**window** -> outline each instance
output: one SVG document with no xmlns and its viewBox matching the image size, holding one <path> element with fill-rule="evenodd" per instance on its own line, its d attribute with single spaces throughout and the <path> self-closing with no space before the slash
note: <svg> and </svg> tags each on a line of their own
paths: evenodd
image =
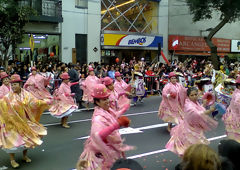
<svg viewBox="0 0 240 170">
<path fill-rule="evenodd" d="M 87 8 L 88 6 L 88 1 L 86 0 L 75 0 L 75 7 L 78 8 Z"/>
</svg>

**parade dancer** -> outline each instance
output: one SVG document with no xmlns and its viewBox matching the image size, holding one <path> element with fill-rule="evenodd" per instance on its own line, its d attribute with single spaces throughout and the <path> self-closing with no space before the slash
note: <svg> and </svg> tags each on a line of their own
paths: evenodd
<svg viewBox="0 0 240 170">
<path fill-rule="evenodd" d="M 23 151 L 23 160 L 28 163 L 32 161 L 27 155 L 27 148 L 33 148 L 42 144 L 41 136 L 48 134 L 45 128 L 35 119 L 41 115 L 40 109 L 42 111 L 41 107 L 45 107 L 46 105 L 50 104 L 50 100 L 46 101 L 39 100 L 30 93 L 21 88 L 21 83 L 22 81 L 19 75 L 15 74 L 11 76 L 11 85 L 12 91 L 11 91 L 1 99 L 0 106 L 0 147 L 10 155 L 10 159 L 12 167 L 15 168 L 19 167 L 19 164 L 15 160 L 15 153 Z"/>
<path fill-rule="evenodd" d="M 110 94 L 109 98 L 110 108 L 111 108 L 116 111 L 121 110 L 124 105 L 129 104 L 130 106 L 130 101 L 127 97 L 123 96 L 126 94 L 124 93 L 118 94 L 115 90 L 113 83 L 113 80 L 109 77 L 105 77 L 103 80 L 104 85 L 107 87 L 108 91 L 109 95 Z"/>
<path fill-rule="evenodd" d="M 70 75 L 69 77 L 68 73 L 63 73 L 60 77 L 62 80 L 62 82 L 59 88 L 55 90 L 54 95 L 54 102 L 49 110 L 52 116 L 57 118 L 61 118 L 61 125 L 65 128 L 70 128 L 70 127 L 67 123 L 68 116 L 78 108 L 78 107 L 74 101 L 73 96 L 76 94 L 72 93 L 71 92 L 71 86 L 76 84 L 80 84 L 78 82 L 74 83 L 70 83 L 69 81 Z"/>
<path fill-rule="evenodd" d="M 184 109 L 184 119 L 176 126 L 171 130 L 171 137 L 166 146 L 167 149 L 179 155 L 179 156 L 183 156 L 184 152 L 187 148 L 193 144 L 196 144 L 200 143 L 205 144 L 209 144 L 209 142 L 204 135 L 204 131 L 211 130 L 209 129 L 214 128 L 217 126 L 217 122 L 215 120 L 208 116 L 210 114 L 215 111 L 215 106 L 210 106 L 212 107 L 208 110 L 207 110 L 203 107 L 206 103 L 208 101 L 204 101 L 205 104 L 203 106 L 198 103 L 198 89 L 194 87 L 190 87 L 187 91 L 187 95 L 188 97 L 185 102 Z"/>
<path fill-rule="evenodd" d="M 124 80 L 122 80 L 120 72 L 116 72 L 115 75 L 114 89 L 115 89 L 118 94 L 118 95 L 126 93 L 125 94 L 128 96 L 132 95 L 131 94 L 131 85 L 127 84 Z"/>
<path fill-rule="evenodd" d="M 24 89 L 25 89 L 34 95 L 34 96 L 40 100 L 47 99 L 52 99 L 52 97 L 50 93 L 46 88 L 47 84 L 48 85 L 51 78 L 50 76 L 47 78 L 37 73 L 37 71 L 35 67 L 32 67 L 31 69 L 32 73 L 24 85 Z"/>
<path fill-rule="evenodd" d="M 1 87 L 0 85 L 0 99 L 2 98 L 7 94 L 8 94 L 11 89 L 9 76 L 8 75 L 6 72 L 2 72 L 0 75 L 1 80 L 3 84 L 2 85 Z"/>
<path fill-rule="evenodd" d="M 144 77 L 143 79 L 143 74 L 139 72 L 134 72 L 132 76 L 132 81 L 131 79 L 130 83 L 132 87 L 133 101 L 133 102 L 136 107 L 136 105 L 139 100 L 142 104 L 143 102 L 143 98 L 147 96 L 147 92 L 145 86 Z"/>
<path fill-rule="evenodd" d="M 172 127 L 172 123 L 177 124 L 179 124 L 180 121 L 183 120 L 184 115 L 183 114 L 183 110 L 184 104 L 186 97 L 186 88 L 185 88 L 177 82 L 176 74 L 174 72 L 170 72 L 169 75 L 170 82 L 164 86 L 162 93 L 162 100 L 160 105 L 158 114 L 159 118 L 166 122 L 168 122 L 168 129 L 169 133 Z"/>
<path fill-rule="evenodd" d="M 94 69 L 91 67 L 89 67 L 89 74 L 85 81 L 83 82 L 82 83 L 82 87 L 84 94 L 83 93 L 83 98 L 82 100 L 86 102 L 86 106 L 88 110 L 89 108 L 89 103 L 93 103 L 93 97 L 91 95 L 95 86 L 98 84 L 102 84 L 101 83 L 100 79 L 95 76 Z"/>
<path fill-rule="evenodd" d="M 222 119 L 225 125 L 226 133 L 228 138 L 231 139 L 235 140 L 238 142 L 240 142 L 240 75 L 236 80 L 236 88 L 233 94 L 232 95 L 232 99 L 228 108 L 226 114 L 224 114 Z"/>
<path fill-rule="evenodd" d="M 78 170 L 109 170 L 115 161 L 120 158 L 124 158 L 125 156 L 124 152 L 129 150 L 134 148 L 123 144 L 123 141 L 120 134 L 118 130 L 121 126 L 128 127 L 131 121 L 125 116 L 121 116 L 126 110 L 115 112 L 110 108 L 109 103 L 109 98 L 108 100 L 109 94 L 107 88 L 102 84 L 97 84 L 94 88 L 92 96 L 94 98 L 94 102 L 96 106 L 94 109 L 92 120 L 92 125 L 90 135 L 85 144 L 83 153 L 81 155 L 78 162 L 77 167 Z M 118 114 L 118 117 L 114 116 Z"/>
</svg>

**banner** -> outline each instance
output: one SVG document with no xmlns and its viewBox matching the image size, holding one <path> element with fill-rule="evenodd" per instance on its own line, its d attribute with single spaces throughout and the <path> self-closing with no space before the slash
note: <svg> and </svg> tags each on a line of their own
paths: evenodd
<svg viewBox="0 0 240 170">
<path fill-rule="evenodd" d="M 240 52 L 240 40 L 232 40 L 231 43 L 231 52 Z"/>
<path fill-rule="evenodd" d="M 203 37 L 187 36 L 170 35 L 169 38 L 169 50 L 182 51 L 191 51 L 206 52 L 210 52 L 210 49 L 206 43 Z M 223 52 L 227 53 L 230 52 L 231 44 L 231 40 L 227 39 L 217 38 L 212 38 L 213 43 L 217 46 L 217 51 L 219 52 Z M 173 42 L 178 41 L 178 43 L 177 47 L 173 48 Z"/>
<path fill-rule="evenodd" d="M 100 37 L 103 37 L 102 41 L 103 41 L 102 45 L 109 46 L 114 46 L 131 47 L 155 47 L 157 48 L 159 43 L 161 43 L 161 47 L 163 44 L 163 37 L 159 36 L 154 36 L 136 35 L 116 34 L 104 34 L 104 35 Z"/>
</svg>

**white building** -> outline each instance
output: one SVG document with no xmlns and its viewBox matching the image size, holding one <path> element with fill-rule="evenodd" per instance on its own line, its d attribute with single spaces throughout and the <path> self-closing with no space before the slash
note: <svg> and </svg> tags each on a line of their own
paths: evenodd
<svg viewBox="0 0 240 170">
<path fill-rule="evenodd" d="M 128 1 L 124 0 L 120 0 L 116 1 L 112 0 L 63 0 L 62 7 L 63 23 L 61 24 L 62 40 L 62 61 L 67 62 L 74 62 L 79 61 L 80 63 L 91 62 L 97 62 L 101 61 L 105 63 L 114 62 L 116 57 L 129 59 L 134 56 L 138 58 L 147 57 L 151 60 L 157 56 L 158 44 L 160 42 L 165 54 L 168 50 L 168 23 L 168 15 L 168 0 L 163 0 L 159 4 L 159 0 L 147 1 L 132 0 Z M 134 45 L 125 44 L 121 45 L 116 45 L 116 42 L 124 36 L 130 37 L 125 41 L 134 40 L 138 41 L 142 38 L 143 42 L 137 43 Z M 164 15 L 164 17 L 157 17 L 160 15 Z M 107 41 L 111 39 L 112 42 Z"/>
</svg>

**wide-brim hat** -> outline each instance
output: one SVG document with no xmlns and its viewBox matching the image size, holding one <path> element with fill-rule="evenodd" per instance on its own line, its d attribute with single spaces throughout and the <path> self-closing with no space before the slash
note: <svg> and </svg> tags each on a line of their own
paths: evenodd
<svg viewBox="0 0 240 170">
<path fill-rule="evenodd" d="M 203 78 L 199 80 L 201 81 L 210 81 L 212 79 L 205 77 L 207 78 Z"/>
<path fill-rule="evenodd" d="M 180 72 L 176 72 L 176 75 L 179 76 L 183 77 L 184 75 Z"/>
<path fill-rule="evenodd" d="M 116 161 L 113 165 L 111 169 L 112 170 L 143 170 L 142 166 L 136 161 L 131 159 L 120 159 Z"/>
<path fill-rule="evenodd" d="M 67 74 L 69 73 L 62 73 L 60 77 L 61 79 L 66 80 L 70 78 L 71 77 Z"/>
<path fill-rule="evenodd" d="M 20 75 L 16 74 L 14 74 L 11 76 L 10 83 L 22 82 L 21 77 L 20 79 Z"/>
<path fill-rule="evenodd" d="M 237 82 L 235 80 L 231 78 L 228 78 L 223 81 L 225 82 L 235 84 Z"/>
<path fill-rule="evenodd" d="M 134 74 L 139 76 L 143 76 L 143 74 L 139 72 L 134 72 Z"/>
<path fill-rule="evenodd" d="M 94 87 L 93 92 L 91 95 L 93 98 L 102 99 L 108 98 L 110 95 L 110 94 L 107 89 L 105 85 L 103 84 L 98 84 Z"/>
<path fill-rule="evenodd" d="M 123 75 L 119 73 L 121 72 L 115 72 L 115 77 L 119 77 Z"/>
<path fill-rule="evenodd" d="M 113 79 L 112 79 L 109 77 L 105 77 L 103 80 L 104 85 L 107 86 L 112 84 L 113 83 Z"/>
<path fill-rule="evenodd" d="M 6 72 L 2 72 L 0 75 L 0 78 L 3 79 L 7 77 L 9 77 L 9 76 Z"/>
</svg>

